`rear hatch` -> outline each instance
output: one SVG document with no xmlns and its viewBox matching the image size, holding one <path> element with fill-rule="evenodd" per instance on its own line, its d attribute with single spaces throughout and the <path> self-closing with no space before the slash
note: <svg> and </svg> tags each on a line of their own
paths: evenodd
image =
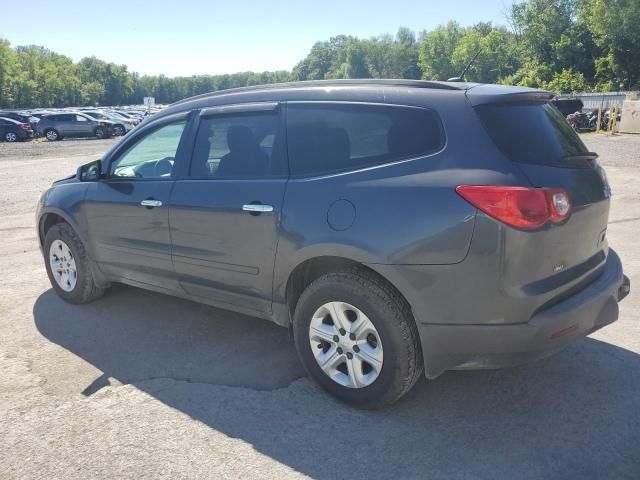
<svg viewBox="0 0 640 480">
<path fill-rule="evenodd" d="M 500 151 L 520 168 L 534 187 L 561 188 L 568 192 L 572 205 L 571 213 L 567 220 L 559 224 L 550 223 L 540 230 L 527 232 L 509 228 L 505 229 L 502 272 L 503 287 L 513 295 L 542 296 L 541 301 L 558 300 L 582 288 L 595 279 L 600 272 L 607 255 L 606 229 L 608 220 L 610 191 L 604 172 L 598 163 L 596 154 L 590 152 L 562 115 L 549 101 L 548 93 L 542 92 L 538 95 L 527 91 L 525 96 L 509 95 L 477 102 L 474 107 L 491 138 Z"/>
</svg>

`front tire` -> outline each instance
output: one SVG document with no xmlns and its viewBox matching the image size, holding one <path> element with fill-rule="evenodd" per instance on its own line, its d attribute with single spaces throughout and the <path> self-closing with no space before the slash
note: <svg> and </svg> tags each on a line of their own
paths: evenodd
<svg viewBox="0 0 640 480">
<path fill-rule="evenodd" d="M 83 244 L 69 224 L 65 223 L 57 223 L 49 229 L 46 235 L 43 248 L 47 273 L 53 288 L 62 299 L 72 304 L 82 304 L 91 302 L 104 295 L 105 289 L 97 286 L 92 275 L 88 256 Z"/>
<path fill-rule="evenodd" d="M 409 391 L 419 378 L 423 370 L 422 354 L 416 326 L 409 305 L 397 291 L 373 273 L 363 268 L 356 268 L 348 271 L 327 274 L 312 282 L 302 294 L 296 306 L 293 322 L 294 338 L 298 354 L 308 374 L 332 395 L 349 404 L 363 408 L 379 408 L 392 404 Z"/>
</svg>

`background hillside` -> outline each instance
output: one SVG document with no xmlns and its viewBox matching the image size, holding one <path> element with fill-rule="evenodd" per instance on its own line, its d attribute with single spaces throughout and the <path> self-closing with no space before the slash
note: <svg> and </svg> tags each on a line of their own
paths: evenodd
<svg viewBox="0 0 640 480">
<path fill-rule="evenodd" d="M 415 78 L 442 80 L 458 75 L 477 51 L 481 52 L 465 78 L 470 81 L 511 84 L 544 88 L 563 93 L 640 89 L 640 0 L 530 0 L 512 5 L 505 15 L 505 26 L 485 23 L 464 27 L 453 21 L 429 31 L 415 32 L 401 27 L 395 35 L 386 34 L 366 39 L 343 35 L 317 42 L 306 56 L 290 71 L 258 72 L 180 77 L 150 76 L 129 72 L 127 66 L 109 63 L 93 57 L 83 58 L 78 62 L 40 46 L 11 46 L 8 41 L 0 39 L 0 108 L 53 107 L 141 103 L 143 96 L 154 96 L 157 103 L 168 103 L 197 94 L 241 86 L 296 80 L 344 78 Z"/>
</svg>

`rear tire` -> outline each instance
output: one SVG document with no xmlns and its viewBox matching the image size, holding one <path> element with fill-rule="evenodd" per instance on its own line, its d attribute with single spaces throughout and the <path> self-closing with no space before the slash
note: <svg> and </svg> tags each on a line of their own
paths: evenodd
<svg viewBox="0 0 640 480">
<path fill-rule="evenodd" d="M 62 299 L 72 304 L 82 304 L 94 301 L 103 295 L 106 289 L 97 286 L 92 275 L 88 256 L 83 244 L 71 226 L 66 223 L 57 223 L 49 229 L 45 237 L 43 249 L 47 273 L 53 288 Z"/>
<path fill-rule="evenodd" d="M 48 141 L 56 141 L 60 140 L 60 136 L 58 132 L 54 129 L 48 129 L 46 130 L 45 130 L 44 134 Z"/>
<path fill-rule="evenodd" d="M 7 142 L 15 142 L 18 140 L 17 135 L 16 133 L 12 132 L 6 132 L 4 135 L 4 140 Z"/>
<path fill-rule="evenodd" d="M 293 322 L 294 338 L 298 354 L 308 374 L 333 396 L 349 404 L 362 408 L 379 408 L 392 404 L 408 392 L 419 378 L 423 371 L 422 353 L 417 330 L 409 305 L 397 291 L 373 273 L 363 268 L 355 268 L 348 271 L 326 274 L 313 281 L 302 294 L 296 306 Z M 371 333 L 363 336 L 362 323 L 365 319 L 370 322 L 367 331 Z M 338 312 L 339 308 L 331 305 L 342 306 L 342 315 Z M 321 326 L 317 321 L 325 315 Z"/>
<path fill-rule="evenodd" d="M 121 125 L 115 125 L 114 128 L 114 135 L 118 136 L 122 136 L 125 134 L 125 130 L 123 126 Z"/>
</svg>

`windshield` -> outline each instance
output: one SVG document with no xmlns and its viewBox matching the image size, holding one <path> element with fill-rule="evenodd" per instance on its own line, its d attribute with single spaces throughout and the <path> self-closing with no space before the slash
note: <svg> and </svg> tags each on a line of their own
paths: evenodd
<svg viewBox="0 0 640 480">
<path fill-rule="evenodd" d="M 498 148 L 513 161 L 545 165 L 562 163 L 572 158 L 582 157 L 589 153 L 586 147 L 580 138 L 574 131 L 560 112 L 551 104 L 499 104 L 495 105 L 482 105 L 475 108 L 477 112 Z"/>
</svg>

